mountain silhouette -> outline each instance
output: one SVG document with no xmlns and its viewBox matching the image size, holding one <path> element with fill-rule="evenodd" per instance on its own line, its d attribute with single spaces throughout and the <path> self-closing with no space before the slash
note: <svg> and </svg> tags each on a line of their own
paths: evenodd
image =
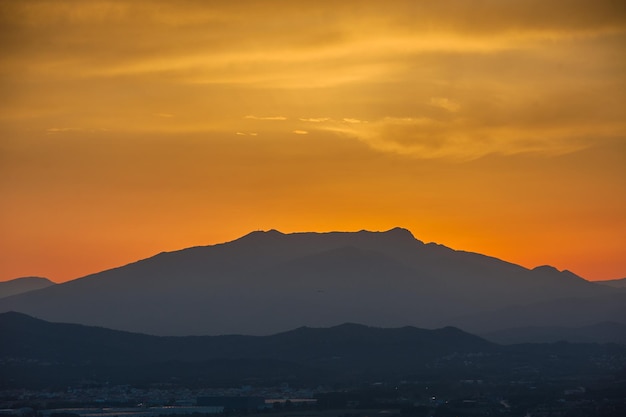
<svg viewBox="0 0 626 417">
<path fill-rule="evenodd" d="M 231 334 L 267 335 L 303 326 L 328 328 L 348 321 L 378 327 L 413 326 L 427 328 L 457 325 L 475 332 L 536 325 L 538 319 L 543 325 L 576 326 L 590 324 L 587 319 L 622 322 L 626 316 L 624 294 L 612 288 L 591 283 L 567 271 L 562 272 L 547 266 L 531 270 L 494 258 L 474 253 L 453 250 L 441 245 L 418 241 L 408 230 L 397 228 L 384 232 L 282 233 L 274 230 L 254 232 L 232 242 L 163 253 L 147 259 L 37 291 L 0 299 L 0 312 L 17 311 L 47 320 L 85 324 L 157 335 L 208 335 Z M 524 307 L 542 304 L 555 306 L 546 310 L 546 316 L 530 315 L 525 319 Z M 600 314 L 592 313 L 601 303 Z M 582 300 L 578 304 L 562 300 Z"/>
<path fill-rule="evenodd" d="M 0 349 L 0 387 L 10 387 L 70 383 L 79 381 L 87 375 L 89 379 L 118 380 L 125 382 L 176 377 L 209 378 L 214 381 L 250 378 L 320 378 L 325 382 L 347 378 L 366 378 L 422 370 L 425 364 L 446 356 L 492 352 L 498 346 L 481 338 L 451 327 L 434 330 L 428 330 L 409 327 L 390 329 L 376 328 L 355 324 L 344 324 L 330 328 L 301 328 L 268 336 L 209 336 L 159 337 L 74 324 L 52 323 L 14 312 L 0 313 L 0 333 L 4 336 Z"/>
<path fill-rule="evenodd" d="M 54 285 L 56 284 L 46 278 L 38 277 L 23 277 L 5 281 L 0 283 L 0 298 L 2 298 L 27 292 L 44 288 Z"/>
<path fill-rule="evenodd" d="M 382 355 L 397 357 L 405 349 L 413 355 L 433 357 L 454 352 L 468 352 L 489 349 L 493 344 L 481 338 L 452 327 L 430 330 L 411 327 L 393 328 L 377 328 L 351 323 L 347 323 L 329 328 L 315 328 L 303 327 L 267 336 L 249 336 L 241 335 L 162 337 L 75 324 L 47 322 L 21 313 L 8 312 L 0 314 L 0 330 L 6 342 L 0 348 L 0 356 L 7 356 L 43 360 L 76 361 L 86 360 L 112 362 L 121 360 L 128 361 L 166 361 L 171 360 L 200 361 L 212 359 L 261 358 L 316 362 L 342 357 L 362 357 Z"/>
<path fill-rule="evenodd" d="M 372 382 L 425 381 L 452 381 L 496 378 L 506 382 L 520 378 L 527 378 L 529 368 L 547 380 L 557 380 L 565 375 L 590 376 L 596 382 L 600 374 L 609 379 L 616 368 L 608 367 L 601 358 L 619 361 L 626 356 L 626 345 L 589 343 L 579 344 L 561 342 L 546 344 L 499 345 L 452 327 L 429 330 L 407 326 L 399 328 L 380 328 L 349 323 L 327 328 L 304 327 L 266 336 L 237 335 L 168 337 L 140 334 L 82 325 L 46 322 L 17 312 L 0 313 L 0 388 L 10 390 L 24 388 L 57 388 L 63 390 L 69 386 L 100 385 L 118 385 L 181 384 L 185 386 L 218 387 L 240 386 L 246 384 L 271 386 L 288 381 L 296 386 L 343 385 L 367 385 Z"/>
</svg>

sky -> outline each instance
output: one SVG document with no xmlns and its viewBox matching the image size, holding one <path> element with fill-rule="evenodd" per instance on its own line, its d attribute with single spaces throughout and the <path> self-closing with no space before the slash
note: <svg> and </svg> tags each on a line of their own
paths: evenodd
<svg viewBox="0 0 626 417">
<path fill-rule="evenodd" d="M 398 226 L 410 229 L 417 239 L 489 255 L 528 267 L 549 264 L 593 280 L 626 278 L 626 3 L 618 0 L 339 1 L 19 1 L 0 1 L 0 280 L 37 275 L 61 282 L 145 258 L 160 252 L 230 241 L 255 230 L 277 229 L 283 232 L 385 230 Z"/>
</svg>

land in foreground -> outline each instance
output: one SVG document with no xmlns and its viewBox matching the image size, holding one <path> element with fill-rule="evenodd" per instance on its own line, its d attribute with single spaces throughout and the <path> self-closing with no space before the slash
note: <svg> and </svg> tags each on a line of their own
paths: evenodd
<svg viewBox="0 0 626 417">
<path fill-rule="evenodd" d="M 562 342 L 544 344 L 498 345 L 454 328 L 431 330 L 412 328 L 383 329 L 351 324 L 327 328 L 302 328 L 270 336 L 158 337 L 69 324 L 50 323 L 17 313 L 0 314 L 0 329 L 6 342 L 0 345 L 0 407 L 11 409 L 53 410 L 49 414 L 72 408 L 74 414 L 88 416 L 85 407 L 142 407 L 124 413 L 146 413 L 145 407 L 168 407 L 170 414 L 191 412 L 204 398 L 263 398 L 262 413 L 277 413 L 284 407 L 292 407 L 310 416 L 317 416 L 321 410 L 343 410 L 337 415 L 372 416 L 370 410 L 410 416 L 483 415 L 547 415 L 558 410 L 566 415 L 604 416 L 621 415 L 626 408 L 626 346 L 618 344 L 581 344 Z M 217 410 L 229 414 L 261 412 L 255 408 Z M 303 409 L 298 408 L 295 399 L 315 399 Z M 264 400 L 274 400 L 268 408 Z"/>
</svg>

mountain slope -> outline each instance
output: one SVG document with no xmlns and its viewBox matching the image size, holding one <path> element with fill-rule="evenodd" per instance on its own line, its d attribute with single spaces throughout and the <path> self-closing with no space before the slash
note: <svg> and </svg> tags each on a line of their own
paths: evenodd
<svg viewBox="0 0 626 417">
<path fill-rule="evenodd" d="M 626 324 L 606 322 L 587 326 L 573 328 L 569 327 L 543 326 L 506 329 L 481 335 L 486 339 L 496 343 L 507 344 L 532 343 L 551 343 L 560 341 L 564 341 L 572 343 L 615 343 L 626 344 Z"/>
<path fill-rule="evenodd" d="M 605 285 L 610 286 L 616 288 L 626 289 L 626 278 L 621 278 L 623 279 L 606 280 L 602 281 L 593 281 L 597 284 Z"/>
<path fill-rule="evenodd" d="M 0 298 L 2 298 L 44 288 L 54 285 L 56 284 L 46 278 L 36 277 L 23 277 L 7 281 L 0 282 Z"/>
<path fill-rule="evenodd" d="M 626 294 L 617 290 L 613 293 L 596 296 L 584 296 L 561 298 L 522 305 L 512 305 L 498 309 L 451 319 L 450 323 L 473 333 L 480 334 L 513 328 L 554 326 L 561 327 L 577 327 L 590 326 L 605 322 L 617 322 L 626 325 Z"/>
<path fill-rule="evenodd" d="M 383 327 L 417 326 L 422 327 L 440 327 L 450 324 L 455 319 L 535 303 L 549 303 L 557 299 L 603 297 L 613 294 L 617 290 L 588 282 L 573 274 L 545 266 L 531 270 L 487 256 L 454 250 L 435 244 L 426 244 L 414 238 L 409 231 L 397 228 L 386 232 L 324 233 L 305 233 L 283 234 L 277 231 L 255 232 L 228 243 L 159 254 L 151 258 L 31 293 L 0 299 L 0 311 L 18 311 L 48 320 L 86 324 L 159 335 L 226 334 L 235 333 L 257 335 L 270 334 L 302 326 L 327 327 L 346 322 L 354 322 Z M 608 313 L 610 317 L 599 317 L 600 321 L 619 321 Z M 500 316 L 505 322 L 501 328 L 512 327 Z M 567 325 L 579 325 L 575 320 Z"/>
</svg>

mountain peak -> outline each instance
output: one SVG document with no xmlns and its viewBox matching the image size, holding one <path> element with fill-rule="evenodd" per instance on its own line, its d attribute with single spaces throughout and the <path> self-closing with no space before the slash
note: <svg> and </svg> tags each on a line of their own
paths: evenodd
<svg viewBox="0 0 626 417">
<path fill-rule="evenodd" d="M 560 271 L 560 270 L 552 266 L 548 265 L 536 266 L 532 271 L 547 275 L 548 276 L 558 277 L 562 279 L 569 280 L 587 281 L 579 276 L 568 270 L 564 270 Z"/>
<path fill-rule="evenodd" d="M 238 239 L 254 243 L 266 243 L 269 241 L 281 241 L 285 238 L 294 238 L 298 239 L 305 238 L 324 239 L 327 237 L 340 237 L 343 239 L 355 239 L 359 241 L 365 240 L 370 241 L 372 240 L 400 243 L 424 243 L 414 237 L 412 233 L 406 228 L 396 227 L 385 231 L 373 231 L 364 229 L 357 232 L 334 231 L 330 232 L 306 232 L 284 233 L 275 229 L 254 231 Z"/>
<path fill-rule="evenodd" d="M 417 240 L 411 232 L 410 230 L 400 227 L 396 227 L 384 232 L 382 232 L 382 233 L 399 238 L 410 240 Z"/>
<path fill-rule="evenodd" d="M 542 265 L 534 268 L 533 267 L 533 271 L 551 273 L 559 273 L 562 271 L 560 271 L 556 268 L 550 265 Z"/>
<path fill-rule="evenodd" d="M 271 229 L 269 230 L 259 230 L 253 231 L 243 237 L 250 236 L 248 237 L 255 236 L 281 236 L 285 234 L 275 229 Z"/>
<path fill-rule="evenodd" d="M 254 241 L 261 240 L 274 239 L 285 236 L 285 234 L 275 229 L 268 230 L 259 230 L 253 231 L 235 240 L 250 240 Z"/>
<path fill-rule="evenodd" d="M 377 231 L 361 230 L 358 232 L 347 232 L 346 234 L 354 236 L 359 239 L 364 238 L 368 240 L 372 240 L 403 245 L 408 244 L 412 245 L 416 243 L 420 243 L 423 244 L 423 242 L 415 238 L 413 234 L 407 229 L 399 227 L 397 227 L 384 231 Z"/>
</svg>

